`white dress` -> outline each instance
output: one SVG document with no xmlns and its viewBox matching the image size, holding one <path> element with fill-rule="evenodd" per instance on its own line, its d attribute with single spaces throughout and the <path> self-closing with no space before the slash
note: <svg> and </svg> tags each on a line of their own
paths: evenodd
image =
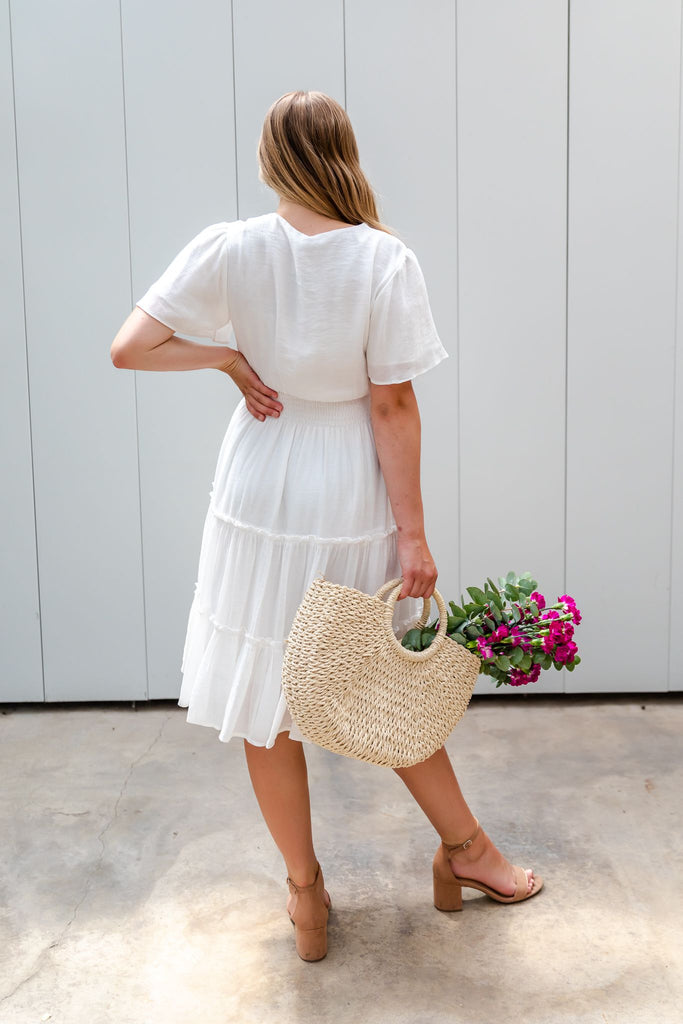
<svg viewBox="0 0 683 1024">
<path fill-rule="evenodd" d="M 181 665 L 182 681 L 178 705 L 188 709 L 187 722 L 216 728 L 220 741 L 243 736 L 253 744 L 272 747 L 279 732 L 288 731 L 292 739 L 305 740 L 290 717 L 281 686 L 283 654 L 294 615 L 310 583 L 318 576 L 373 594 L 387 579 L 401 577 L 396 526 L 374 442 L 368 380 L 384 385 L 411 379 L 447 358 L 433 321 L 424 278 L 414 253 L 400 239 L 362 223 L 308 236 L 276 213 L 209 225 L 190 241 L 136 304 L 179 334 L 210 338 L 238 349 L 283 405 L 281 416 L 256 420 L 241 399 L 230 420 L 220 450 L 206 516 Z M 396 604 L 392 627 L 399 637 L 422 611 L 422 599 L 407 598 Z"/>
</svg>

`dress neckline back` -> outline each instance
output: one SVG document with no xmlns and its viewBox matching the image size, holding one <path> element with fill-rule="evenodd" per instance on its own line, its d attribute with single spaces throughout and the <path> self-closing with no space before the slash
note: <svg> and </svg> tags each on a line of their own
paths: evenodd
<svg viewBox="0 0 683 1024">
<path fill-rule="evenodd" d="M 271 216 L 284 224 L 287 230 L 293 232 L 295 236 L 307 239 L 313 239 L 328 235 L 333 235 L 342 232 L 362 228 L 367 228 L 368 226 L 365 222 L 355 225 L 348 225 L 340 228 L 330 229 L 312 234 L 308 234 L 300 231 L 292 225 L 289 221 L 276 211 L 273 211 Z"/>
</svg>

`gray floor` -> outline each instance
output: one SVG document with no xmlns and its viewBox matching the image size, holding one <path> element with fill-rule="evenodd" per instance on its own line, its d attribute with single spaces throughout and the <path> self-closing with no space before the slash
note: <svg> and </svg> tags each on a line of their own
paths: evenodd
<svg viewBox="0 0 683 1024">
<path fill-rule="evenodd" d="M 3 780 L 0 946 L 0 1021 L 4 1024 L 179 1024 L 239 1022 L 406 1024 L 437 1022 L 552 1024 L 677 1024 L 683 1019 L 681 821 L 683 705 L 679 696 L 545 697 L 477 696 L 446 744 L 472 811 L 508 858 L 543 875 L 546 888 L 529 902 L 503 906 L 468 888 L 462 913 L 442 914 L 432 906 L 431 860 L 439 839 L 395 773 L 307 746 L 316 847 L 332 899 L 328 958 L 310 965 L 298 959 L 286 910 L 286 872 L 252 795 L 241 739 L 221 744 L 214 730 L 188 724 L 175 702 L 131 705 L 3 706 L 0 718 L 0 764 Z"/>
</svg>

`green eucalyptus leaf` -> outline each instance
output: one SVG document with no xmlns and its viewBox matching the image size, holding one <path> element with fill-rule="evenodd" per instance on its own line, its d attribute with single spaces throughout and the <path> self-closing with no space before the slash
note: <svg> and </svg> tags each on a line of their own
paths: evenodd
<svg viewBox="0 0 683 1024">
<path fill-rule="evenodd" d="M 436 629 L 424 628 L 421 631 L 421 641 L 423 649 L 429 646 L 433 640 L 436 634 Z"/>
<path fill-rule="evenodd" d="M 406 632 L 402 639 L 402 645 L 411 650 L 421 650 L 421 630 L 417 628 L 413 628 Z"/>
<path fill-rule="evenodd" d="M 466 646 L 466 640 L 461 634 L 456 632 L 451 638 L 462 646 Z"/>
</svg>

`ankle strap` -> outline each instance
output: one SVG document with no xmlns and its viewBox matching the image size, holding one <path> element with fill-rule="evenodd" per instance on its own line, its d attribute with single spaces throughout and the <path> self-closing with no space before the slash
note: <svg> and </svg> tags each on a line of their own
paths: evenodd
<svg viewBox="0 0 683 1024">
<path fill-rule="evenodd" d="M 445 846 L 447 850 L 452 851 L 462 848 L 463 849 L 467 849 L 472 843 L 479 831 L 479 824 L 478 819 L 475 818 L 476 823 L 476 827 L 471 836 L 465 842 L 458 844 L 449 844 L 442 840 L 443 845 Z"/>
<path fill-rule="evenodd" d="M 314 889 L 317 884 L 320 871 L 320 865 L 318 861 L 317 863 L 315 877 L 314 881 L 307 886 L 302 886 L 298 885 L 289 877 L 287 877 L 286 882 L 294 888 L 297 893 L 305 892 Z"/>
</svg>

